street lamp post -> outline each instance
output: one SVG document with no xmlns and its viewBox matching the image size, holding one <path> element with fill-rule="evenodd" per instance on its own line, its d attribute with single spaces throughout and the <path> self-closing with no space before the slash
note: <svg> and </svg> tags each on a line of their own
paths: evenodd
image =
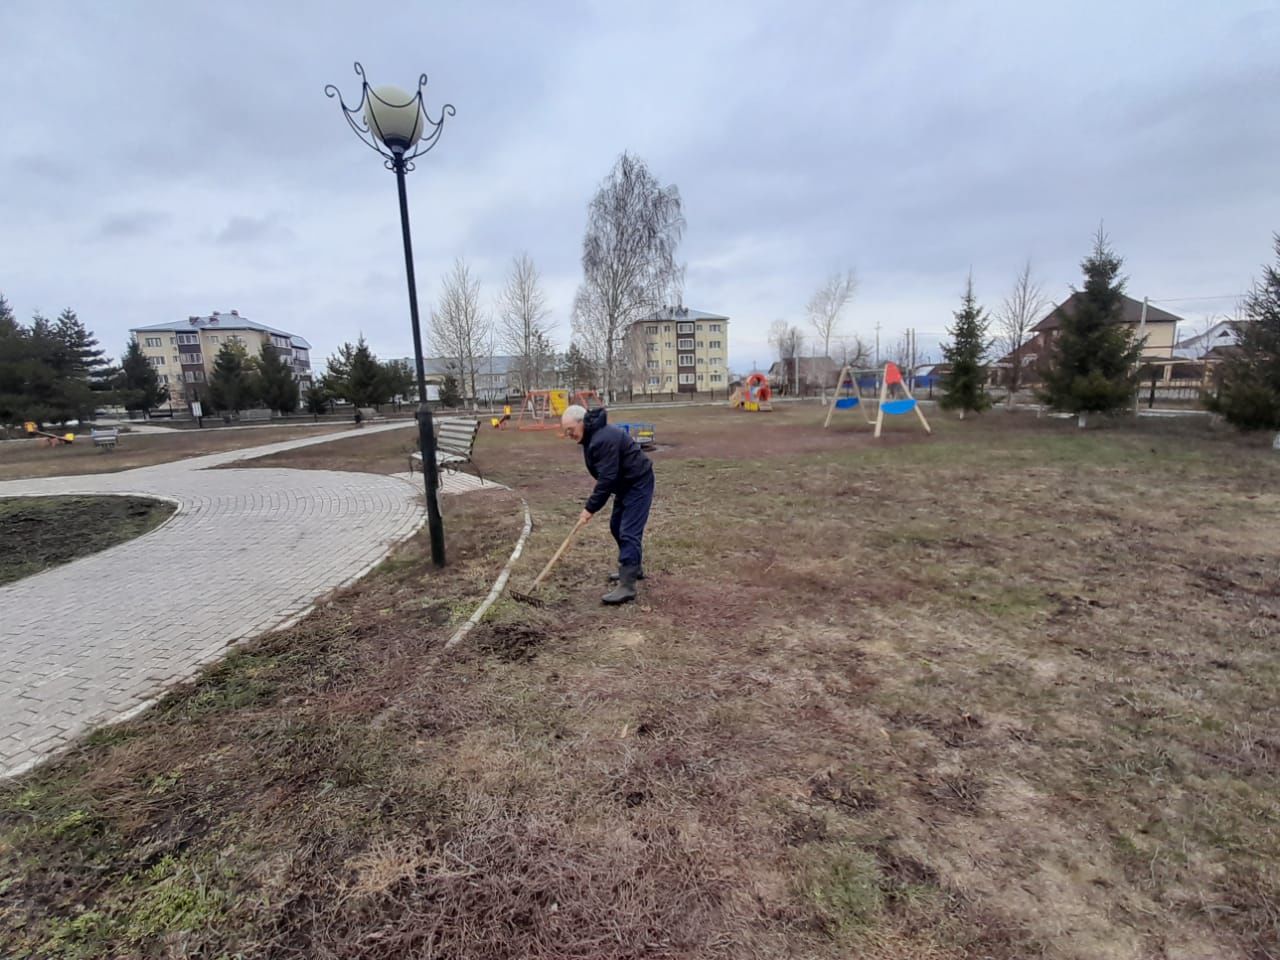
<svg viewBox="0 0 1280 960">
<path fill-rule="evenodd" d="M 419 397 L 417 416 L 422 456 L 432 560 L 437 567 L 445 566 L 444 530 L 439 505 L 436 447 L 432 415 L 427 400 L 424 363 L 405 182 L 405 174 L 415 168 L 414 160 L 434 147 L 441 134 L 445 117 L 455 115 L 454 107 L 448 103 L 443 106 L 439 121 L 432 121 L 422 99 L 428 76 L 421 74 L 417 92 L 412 95 L 393 85 L 371 87 L 360 63 L 355 62 L 355 71 L 362 83 L 360 99 L 354 107 L 348 107 L 335 85 L 325 86 L 326 96 L 338 99 L 345 118 L 359 139 L 382 156 L 386 167 L 396 174 Z"/>
</svg>

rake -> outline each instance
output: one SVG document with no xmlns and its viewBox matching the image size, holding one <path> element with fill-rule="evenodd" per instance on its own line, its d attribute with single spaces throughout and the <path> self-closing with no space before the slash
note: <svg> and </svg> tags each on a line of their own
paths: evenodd
<svg viewBox="0 0 1280 960">
<path fill-rule="evenodd" d="M 563 542 L 531 584 L 528 592 L 511 591 L 510 595 L 515 600 L 540 608 L 545 606 L 545 601 L 533 595 L 536 590 L 565 552 L 585 523 L 581 518 L 570 531 Z"/>
</svg>

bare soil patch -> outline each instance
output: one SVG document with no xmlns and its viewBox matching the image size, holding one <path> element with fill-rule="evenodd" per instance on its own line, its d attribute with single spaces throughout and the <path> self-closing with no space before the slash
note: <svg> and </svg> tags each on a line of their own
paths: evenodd
<svg viewBox="0 0 1280 960">
<path fill-rule="evenodd" d="M 151 498 L 104 496 L 36 497 L 0 498 L 0 585 L 103 550 L 148 532 L 173 514 L 173 504 Z"/>
</svg>

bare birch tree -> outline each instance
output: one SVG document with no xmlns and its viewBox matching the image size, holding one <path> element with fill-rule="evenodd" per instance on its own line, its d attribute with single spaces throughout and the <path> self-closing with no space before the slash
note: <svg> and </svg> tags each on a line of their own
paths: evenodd
<svg viewBox="0 0 1280 960">
<path fill-rule="evenodd" d="M 842 313 L 852 298 L 856 288 L 856 277 L 852 268 L 842 273 L 833 273 L 811 297 L 806 308 L 809 322 L 816 334 L 816 342 L 821 344 L 821 356 L 829 358 L 831 341 L 838 329 Z M 822 393 L 825 400 L 825 385 Z"/>
<path fill-rule="evenodd" d="M 600 362 L 605 399 L 609 399 L 621 367 L 626 366 L 629 352 L 622 341 L 632 323 L 661 306 L 672 290 L 678 288 L 681 271 L 674 256 L 685 226 L 679 193 L 675 185 L 661 186 L 640 159 L 624 152 L 591 201 L 583 247 L 583 280 L 574 302 L 573 332 L 589 355 Z"/>
<path fill-rule="evenodd" d="M 846 336 L 835 336 L 834 341 L 838 356 L 832 357 L 840 366 L 849 365 L 857 369 L 870 365 L 871 349 L 858 335 L 848 335 Z"/>
<path fill-rule="evenodd" d="M 1014 395 L 1020 387 L 1023 373 L 1022 353 L 1032 327 L 1050 304 L 1039 283 L 1033 281 L 1030 261 L 1027 261 L 1018 275 L 1012 290 L 1004 300 L 996 316 L 996 334 L 995 341 L 1000 355 L 1010 357 L 1011 365 L 1008 375 L 1008 405 L 1012 407 Z"/>
<path fill-rule="evenodd" d="M 480 304 L 480 281 L 473 276 L 464 259 L 458 258 L 443 279 L 438 308 L 433 311 L 430 341 L 433 352 L 443 358 L 456 360 L 464 390 L 475 405 L 477 401 L 477 368 L 479 359 L 485 355 L 490 323 Z"/>
<path fill-rule="evenodd" d="M 517 370 L 523 391 L 539 388 L 544 365 L 543 358 L 550 340 L 547 318 L 549 314 L 536 267 L 526 252 L 513 259 L 504 288 L 499 298 L 499 331 L 502 348 L 517 359 Z"/>
<path fill-rule="evenodd" d="M 769 331 L 769 342 L 776 349 L 783 368 L 784 383 L 793 384 L 797 392 L 799 388 L 799 355 L 803 346 L 803 333 L 800 328 L 789 323 L 785 320 L 780 319 L 773 322 Z"/>
</svg>

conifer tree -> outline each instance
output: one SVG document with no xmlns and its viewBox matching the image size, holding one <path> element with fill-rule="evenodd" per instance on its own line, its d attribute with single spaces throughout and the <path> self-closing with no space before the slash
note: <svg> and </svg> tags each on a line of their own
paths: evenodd
<svg viewBox="0 0 1280 960">
<path fill-rule="evenodd" d="M 269 343 L 264 342 L 255 363 L 254 376 L 255 380 L 254 393 L 267 407 L 282 414 L 292 413 L 297 409 L 299 397 L 298 385 L 290 365 L 285 363 L 277 349 Z"/>
<path fill-rule="evenodd" d="M 214 407 L 219 410 L 237 412 L 244 408 L 250 402 L 252 393 L 251 362 L 244 345 L 237 341 L 225 341 L 215 358 L 213 370 L 209 380 L 209 396 Z"/>
<path fill-rule="evenodd" d="M 957 409 L 962 420 L 968 411 L 980 412 L 990 407 L 991 402 L 985 390 L 986 372 L 983 361 L 992 343 L 988 335 L 989 319 L 984 310 L 977 304 L 971 274 L 967 281 L 961 309 L 954 313 L 955 324 L 947 330 L 952 339 L 950 343 L 942 345 L 943 358 L 950 364 L 950 372 L 944 377 L 944 392 L 938 402 L 943 409 Z"/>
<path fill-rule="evenodd" d="M 1245 321 L 1237 325 L 1237 345 L 1223 362 L 1220 372 L 1220 389 L 1216 398 L 1210 398 L 1208 405 L 1234 425 L 1245 430 L 1280 430 L 1280 233 L 1274 236 L 1276 265 L 1264 267 L 1262 280 L 1256 281 L 1244 304 Z M 1275 445 L 1280 449 L 1280 432 Z"/>
<path fill-rule="evenodd" d="M 1143 346 L 1122 322 L 1125 280 L 1119 273 L 1123 261 L 1111 248 L 1103 230 L 1099 228 L 1091 254 L 1081 263 L 1085 279 L 1084 289 L 1073 299 L 1071 308 L 1062 310 L 1060 328 L 1050 348 L 1041 399 L 1055 409 L 1077 414 L 1080 426 L 1085 426 L 1088 413 L 1108 413 L 1127 408 L 1137 386 L 1137 367 Z"/>
<path fill-rule="evenodd" d="M 157 372 L 144 355 L 136 339 L 131 339 L 123 355 L 120 370 L 116 379 L 116 397 L 129 410 L 141 410 L 146 414 L 169 401 L 169 389 L 162 383 Z"/>
</svg>

